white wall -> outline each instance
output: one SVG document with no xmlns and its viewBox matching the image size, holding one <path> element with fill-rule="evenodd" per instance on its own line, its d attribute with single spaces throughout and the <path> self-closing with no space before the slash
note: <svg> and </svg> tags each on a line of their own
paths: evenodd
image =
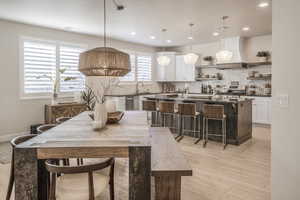
<svg viewBox="0 0 300 200">
<path fill-rule="evenodd" d="M 43 122 L 44 116 L 43 109 L 45 104 L 50 102 L 50 99 L 21 100 L 19 95 L 20 91 L 19 72 L 19 37 L 24 36 L 52 40 L 56 40 L 74 43 L 87 44 L 91 48 L 103 45 L 102 38 L 67 32 L 33 26 L 0 20 L 0 98 L 0 136 L 22 132 L 29 130 L 29 125 Z M 124 50 L 128 50 L 142 52 L 154 52 L 155 48 L 120 41 L 110 40 L 109 44 L 114 47 Z"/>
<path fill-rule="evenodd" d="M 272 70 L 273 74 L 273 91 L 274 97 L 272 111 L 272 179 L 272 200 L 300 200 L 300 192 L 299 188 L 300 184 L 300 130 L 299 125 L 300 119 L 299 115 L 300 111 L 300 105 L 299 107 L 300 97 L 299 89 L 300 83 L 300 66 L 299 62 L 300 46 L 300 11 L 300 0 L 272 0 L 273 10 L 273 66 Z M 285 108 L 278 105 L 278 96 L 284 94 L 289 94 L 289 106 Z"/>
</svg>

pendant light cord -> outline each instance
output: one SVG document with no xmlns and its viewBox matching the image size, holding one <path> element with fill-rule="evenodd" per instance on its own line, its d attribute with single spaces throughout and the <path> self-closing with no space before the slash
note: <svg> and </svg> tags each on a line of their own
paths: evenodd
<svg viewBox="0 0 300 200">
<path fill-rule="evenodd" d="M 106 11 L 106 0 L 104 0 L 104 14 L 103 18 L 104 22 L 104 68 L 106 68 L 107 68 L 107 42 L 106 27 L 106 22 L 107 18 Z M 107 76 L 107 70 L 105 69 L 104 72 L 105 72 L 105 76 Z"/>
</svg>

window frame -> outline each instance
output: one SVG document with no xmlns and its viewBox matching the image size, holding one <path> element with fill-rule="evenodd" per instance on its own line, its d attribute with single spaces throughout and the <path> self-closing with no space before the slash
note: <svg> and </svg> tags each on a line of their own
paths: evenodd
<svg viewBox="0 0 300 200">
<path fill-rule="evenodd" d="M 19 75 L 20 85 L 19 83 L 20 90 L 19 92 L 20 98 L 25 100 L 28 99 L 47 99 L 51 98 L 51 92 L 38 93 L 34 93 L 30 94 L 31 93 L 25 93 L 24 72 L 24 43 L 28 41 L 45 43 L 46 44 L 55 45 L 56 47 L 56 74 L 58 74 L 58 72 L 60 64 L 60 58 L 59 60 L 60 54 L 60 46 L 73 46 L 77 48 L 88 49 L 88 45 L 80 43 L 73 43 L 57 40 L 50 40 L 46 39 L 36 38 L 25 36 L 20 36 L 19 39 Z M 72 97 L 74 96 L 74 92 L 58 92 L 59 96 L 63 98 L 68 97 Z M 60 85 L 60 80 L 59 83 Z"/>
</svg>

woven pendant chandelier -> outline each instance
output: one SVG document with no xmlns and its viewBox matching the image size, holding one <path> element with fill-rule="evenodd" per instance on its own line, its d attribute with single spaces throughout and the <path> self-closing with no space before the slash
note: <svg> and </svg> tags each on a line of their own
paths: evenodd
<svg viewBox="0 0 300 200">
<path fill-rule="evenodd" d="M 80 54 L 79 67 L 80 72 L 87 76 L 112 76 L 119 77 L 125 75 L 131 71 L 130 58 L 129 54 L 125 53 L 113 48 L 107 47 L 106 23 L 106 0 L 102 0 L 104 1 L 104 47 L 100 47 L 89 50 L 84 52 Z"/>
</svg>

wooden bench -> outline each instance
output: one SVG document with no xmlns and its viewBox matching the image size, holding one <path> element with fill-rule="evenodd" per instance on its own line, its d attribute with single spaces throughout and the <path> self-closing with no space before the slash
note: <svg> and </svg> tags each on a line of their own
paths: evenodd
<svg viewBox="0 0 300 200">
<path fill-rule="evenodd" d="M 192 170 L 189 164 L 185 158 L 182 152 L 173 136 L 168 128 L 150 128 L 151 142 L 151 174 L 154 178 L 155 182 L 155 200 L 181 200 L 181 176 L 192 176 Z"/>
</svg>

